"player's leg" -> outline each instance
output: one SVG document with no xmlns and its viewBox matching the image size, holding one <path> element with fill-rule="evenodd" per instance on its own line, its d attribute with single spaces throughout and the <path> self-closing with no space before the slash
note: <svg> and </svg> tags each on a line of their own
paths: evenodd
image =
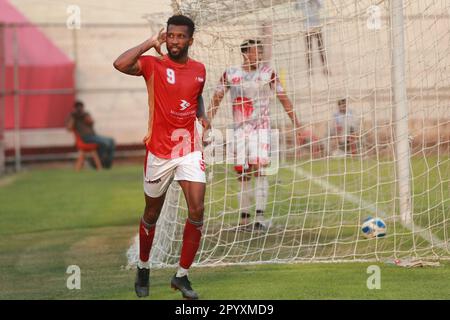
<svg viewBox="0 0 450 320">
<path fill-rule="evenodd" d="M 187 274 L 187 269 L 189 269 L 194 259 L 200 242 L 202 226 L 203 226 L 204 202 L 205 190 L 206 186 L 205 183 L 186 181 L 179 181 L 181 187 L 185 196 L 188 209 L 188 217 L 186 221 L 183 239 L 183 243 L 180 260 L 180 268 L 178 274 L 182 276 Z"/>
<path fill-rule="evenodd" d="M 164 194 L 158 197 L 151 197 L 145 194 L 145 207 L 144 214 L 140 222 L 140 260 L 138 264 L 140 267 L 144 267 L 149 268 L 149 262 L 148 262 L 151 249 L 157 221 L 161 212 L 165 200 L 166 192 Z"/>
<path fill-rule="evenodd" d="M 144 297 L 149 295 L 149 283 L 150 263 L 149 259 L 155 233 L 156 229 L 156 224 L 165 200 L 165 192 L 162 196 L 155 198 L 150 197 L 145 194 L 145 208 L 143 217 L 141 219 L 139 229 L 139 259 L 137 267 L 137 273 L 135 283 L 135 290 L 138 297 Z"/>
<path fill-rule="evenodd" d="M 253 188 L 251 178 L 251 173 L 249 173 L 249 143 L 250 143 L 247 129 L 246 127 L 235 130 L 235 141 L 236 145 L 235 154 L 235 163 L 234 170 L 236 171 L 238 183 L 240 187 L 240 191 L 237 195 L 238 199 L 240 218 L 239 229 L 245 231 L 251 231 L 250 218 L 251 216 L 250 209 L 253 199 Z"/>
<path fill-rule="evenodd" d="M 237 179 L 240 186 L 240 191 L 238 194 L 238 199 L 240 216 L 240 220 L 239 225 L 245 229 L 250 223 L 249 219 L 251 215 L 250 213 L 250 209 L 253 199 L 253 190 L 251 176 L 247 171 L 248 171 L 243 164 L 242 166 L 235 166 L 235 170 L 237 173 Z"/>
<path fill-rule="evenodd" d="M 145 198 L 145 210 L 139 226 L 139 259 L 137 267 L 137 273 L 135 283 L 135 291 L 138 297 L 144 297 L 149 295 L 150 254 L 156 229 L 156 224 L 163 206 L 167 189 L 173 179 L 175 166 L 168 160 L 159 159 L 147 152 L 146 161 L 144 167 L 144 177 L 143 182 Z"/>
<path fill-rule="evenodd" d="M 189 299 L 198 299 L 198 294 L 194 291 L 188 278 L 188 272 L 194 260 L 199 247 L 202 233 L 204 205 L 205 185 L 204 183 L 188 181 L 183 180 L 179 182 L 185 196 L 188 209 L 188 217 L 185 224 L 183 236 L 183 241 L 178 271 L 173 277 L 171 283 L 171 287 L 175 289 L 180 290 L 184 298 Z"/>
<path fill-rule="evenodd" d="M 255 224 L 254 226 L 256 230 L 265 231 L 267 227 L 264 216 L 268 200 L 269 185 L 267 176 L 264 173 L 263 169 L 263 165 L 258 164 L 254 166 L 255 188 L 256 210 L 255 220 Z"/>
<path fill-rule="evenodd" d="M 269 165 L 270 161 L 269 153 L 270 151 L 270 121 L 267 120 L 251 133 L 249 139 L 249 162 L 251 165 L 250 172 L 255 176 L 255 190 L 256 210 L 254 228 L 255 230 L 262 231 L 266 230 L 266 225 L 264 219 L 264 214 L 267 203 L 268 195 L 268 180 L 263 168 Z"/>
<path fill-rule="evenodd" d="M 201 152 L 194 152 L 184 157 L 183 161 L 179 164 L 175 173 L 175 180 L 179 182 L 185 197 L 188 209 L 188 218 L 186 219 L 183 236 L 183 241 L 178 271 L 173 277 L 171 283 L 172 288 L 176 289 L 181 291 L 184 298 L 189 299 L 198 299 L 198 295 L 192 288 L 188 276 L 188 271 L 192 264 L 199 247 L 202 234 L 204 207 L 204 200 L 206 187 L 205 164 Z"/>
</svg>

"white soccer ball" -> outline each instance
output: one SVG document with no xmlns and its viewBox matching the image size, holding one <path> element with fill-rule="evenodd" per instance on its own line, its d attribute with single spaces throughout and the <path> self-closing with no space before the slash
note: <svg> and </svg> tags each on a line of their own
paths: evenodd
<svg viewBox="0 0 450 320">
<path fill-rule="evenodd" d="M 376 217 L 376 218 L 369 217 L 364 220 L 362 225 L 361 228 L 362 233 L 365 237 L 369 239 L 374 238 L 380 238 L 385 236 L 387 231 L 387 226 L 385 222 L 380 218 Z"/>
</svg>

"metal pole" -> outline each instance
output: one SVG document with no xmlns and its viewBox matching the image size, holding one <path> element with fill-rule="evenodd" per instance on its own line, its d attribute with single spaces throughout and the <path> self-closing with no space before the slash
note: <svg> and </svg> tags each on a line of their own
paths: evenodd
<svg viewBox="0 0 450 320">
<path fill-rule="evenodd" d="M 14 66 L 13 70 L 14 76 L 14 134 L 15 156 L 15 169 L 18 173 L 21 169 L 21 151 L 20 128 L 20 107 L 19 84 L 19 53 L 17 32 L 17 28 L 15 25 L 13 28 L 13 38 Z"/>
<path fill-rule="evenodd" d="M 6 75 L 5 77 L 6 69 L 6 62 L 5 47 L 4 49 L 5 43 L 5 26 L 2 24 L 0 24 L 0 177 L 5 171 L 5 154 L 4 131 L 5 112 L 6 88 Z"/>
<path fill-rule="evenodd" d="M 410 174 L 410 149 L 408 135 L 409 135 L 408 126 L 408 109 L 405 74 L 405 50 L 403 4 L 403 0 L 391 0 L 391 37 L 392 71 L 391 76 L 393 95 L 394 100 L 393 113 L 395 124 L 395 139 L 394 143 L 395 149 L 395 157 L 397 176 L 397 189 L 398 193 L 400 214 L 402 222 L 406 224 L 411 224 L 411 197 Z"/>
</svg>

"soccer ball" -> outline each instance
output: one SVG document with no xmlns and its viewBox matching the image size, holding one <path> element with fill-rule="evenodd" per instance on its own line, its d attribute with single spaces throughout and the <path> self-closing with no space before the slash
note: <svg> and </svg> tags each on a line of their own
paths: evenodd
<svg viewBox="0 0 450 320">
<path fill-rule="evenodd" d="M 386 235 L 387 227 L 385 222 L 380 218 L 376 217 L 376 218 L 369 217 L 364 220 L 362 225 L 361 228 L 362 233 L 365 237 L 369 239 L 374 238 L 380 238 L 385 236 Z"/>
</svg>

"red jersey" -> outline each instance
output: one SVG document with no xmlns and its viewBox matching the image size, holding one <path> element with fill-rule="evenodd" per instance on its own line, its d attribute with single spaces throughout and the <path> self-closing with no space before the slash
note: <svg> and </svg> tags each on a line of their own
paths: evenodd
<svg viewBox="0 0 450 320">
<path fill-rule="evenodd" d="M 197 134 L 195 128 L 196 115 L 199 97 L 202 93 L 206 78 L 206 71 L 203 64 L 189 58 L 186 64 L 177 64 L 166 55 L 162 57 L 144 56 L 139 57 L 142 74 L 146 82 L 148 93 L 149 117 L 148 134 L 144 139 L 147 149 L 157 157 L 168 159 L 182 156 L 194 151 Z"/>
</svg>

